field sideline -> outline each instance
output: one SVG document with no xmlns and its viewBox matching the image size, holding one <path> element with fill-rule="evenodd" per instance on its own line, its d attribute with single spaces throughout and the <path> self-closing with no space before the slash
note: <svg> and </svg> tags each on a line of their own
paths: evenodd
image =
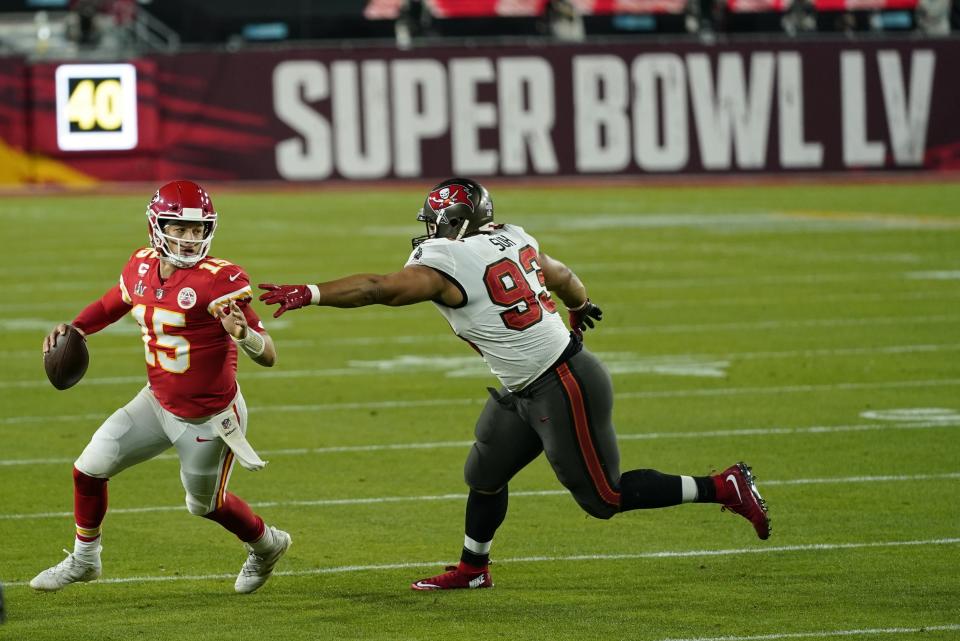
<svg viewBox="0 0 960 641">
<path fill-rule="evenodd" d="M 491 375 L 428 304 L 404 308 L 306 309 L 275 319 L 255 303 L 278 346 L 279 365 L 268 371 L 242 359 L 239 378 L 251 412 L 250 439 L 271 464 L 256 475 L 236 467 L 230 488 L 295 540 L 271 582 L 253 596 L 235 595 L 231 586 L 245 554 L 233 536 L 185 511 L 175 455 L 166 454 L 112 479 L 100 582 L 37 595 L 25 584 L 72 545 L 71 464 L 99 423 L 136 393 L 145 380 L 139 330 L 130 317 L 90 339 L 91 367 L 78 387 L 59 393 L 45 380 L 39 354 L 42 335 L 111 287 L 130 252 L 146 243 L 145 193 L 0 195 L 0 224 L 7 246 L 0 260 L 2 350 L 0 437 L 0 580 L 5 586 L 9 621 L 0 627 L 0 641 L 170 639 L 617 639 L 643 641 L 744 641 L 845 638 L 916 641 L 951 641 L 960 637 L 960 440 L 960 182 L 898 179 L 895 184 L 623 184 L 489 183 L 499 221 L 521 224 L 582 277 L 605 318 L 586 340 L 613 373 L 623 470 L 647 466 L 670 473 L 705 474 L 741 459 L 750 463 L 771 506 L 773 535 L 759 542 L 747 522 L 705 504 L 631 513 L 603 522 L 588 518 L 562 489 L 542 457 L 512 481 L 510 514 L 493 544 L 493 590 L 415 594 L 407 585 L 457 559 L 463 535 L 463 463 Z M 401 268 L 422 226 L 415 220 L 425 189 L 407 185 L 309 190 L 209 187 L 221 218 L 211 254 L 243 265 L 254 283 L 321 281 L 354 272 L 386 272 Z"/>
</svg>

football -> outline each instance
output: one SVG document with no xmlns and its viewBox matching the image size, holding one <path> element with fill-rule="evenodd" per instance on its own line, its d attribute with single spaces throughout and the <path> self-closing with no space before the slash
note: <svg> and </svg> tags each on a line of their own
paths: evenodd
<svg viewBox="0 0 960 641">
<path fill-rule="evenodd" d="M 73 326 L 68 326 L 66 334 L 58 336 L 55 344 L 44 356 L 44 366 L 48 378 L 55 388 L 62 390 L 68 389 L 80 381 L 86 372 L 89 362 L 89 356 L 85 339 Z"/>
</svg>

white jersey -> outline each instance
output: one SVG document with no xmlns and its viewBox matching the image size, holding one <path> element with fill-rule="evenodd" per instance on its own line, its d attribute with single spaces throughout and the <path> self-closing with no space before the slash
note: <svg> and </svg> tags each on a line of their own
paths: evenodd
<svg viewBox="0 0 960 641">
<path fill-rule="evenodd" d="M 519 226 L 501 225 L 489 233 L 476 234 L 460 240 L 430 239 L 418 246 L 411 254 L 406 265 L 423 265 L 436 269 L 459 287 L 466 299 L 458 308 L 435 303 L 456 334 L 471 343 L 481 354 L 495 376 L 512 392 L 521 389 L 548 369 L 560 356 L 569 343 L 569 332 L 557 311 L 556 306 L 544 284 L 539 262 L 539 244 Z"/>
</svg>

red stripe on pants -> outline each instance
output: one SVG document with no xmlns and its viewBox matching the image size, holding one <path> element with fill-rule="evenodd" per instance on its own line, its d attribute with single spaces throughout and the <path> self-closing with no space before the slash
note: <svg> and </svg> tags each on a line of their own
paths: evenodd
<svg viewBox="0 0 960 641">
<path fill-rule="evenodd" d="M 221 508 L 225 499 L 226 489 L 227 482 L 234 456 L 232 450 L 228 450 L 223 464 L 221 468 L 219 484 L 216 492 L 215 509 Z"/>
<path fill-rule="evenodd" d="M 570 401 L 574 424 L 578 442 L 594 486 L 602 499 L 609 504 L 620 508 L 620 494 L 611 487 L 605 475 L 589 430 L 589 423 L 584 402 L 582 390 L 566 363 L 562 363 L 557 369 L 562 384 Z"/>
</svg>

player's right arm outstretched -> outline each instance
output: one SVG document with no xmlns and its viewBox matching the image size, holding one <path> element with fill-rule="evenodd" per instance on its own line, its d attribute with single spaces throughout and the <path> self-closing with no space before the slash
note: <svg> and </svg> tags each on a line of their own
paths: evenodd
<svg viewBox="0 0 960 641">
<path fill-rule="evenodd" d="M 393 306 L 407 305 L 430 300 L 440 300 L 449 305 L 459 304 L 462 300 L 461 292 L 437 271 L 429 267 L 410 265 L 399 271 L 387 275 L 367 274 L 357 274 L 318 284 L 290 285 L 260 284 L 258 288 L 266 290 L 258 299 L 269 305 L 274 304 L 280 305 L 273 317 L 278 317 L 288 311 L 310 305 L 315 305 L 347 308 L 378 304 Z"/>
</svg>

